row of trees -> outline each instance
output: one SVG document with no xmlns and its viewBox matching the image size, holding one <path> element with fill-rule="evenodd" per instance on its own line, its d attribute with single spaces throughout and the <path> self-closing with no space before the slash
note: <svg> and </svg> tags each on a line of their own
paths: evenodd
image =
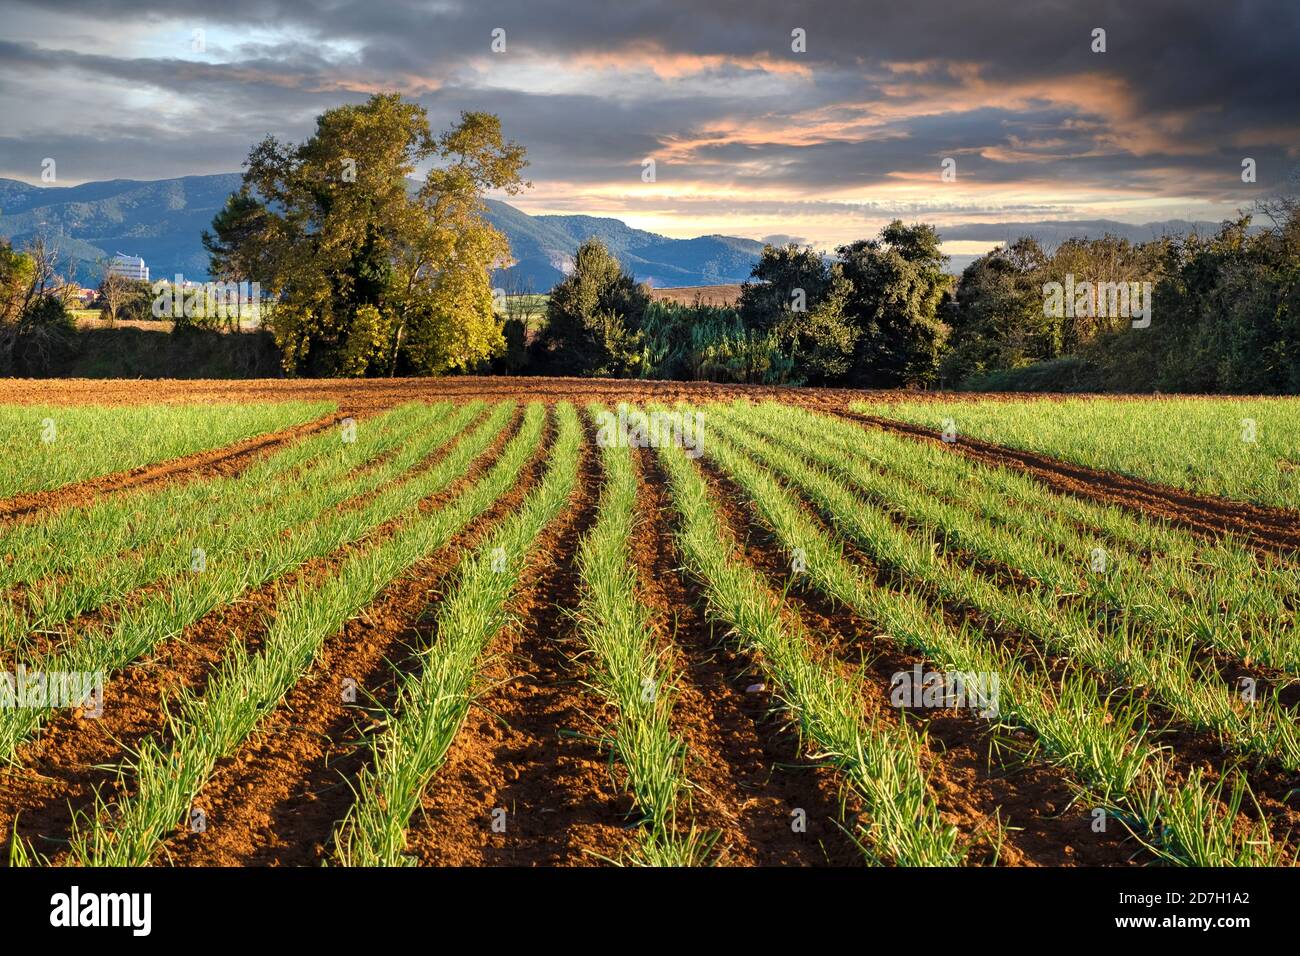
<svg viewBox="0 0 1300 956">
<path fill-rule="evenodd" d="M 496 314 L 490 275 L 509 261 L 508 242 L 486 220 L 485 194 L 492 189 L 514 194 L 523 188 L 524 150 L 503 139 L 498 118 L 487 113 L 463 113 L 458 123 L 435 137 L 424 109 L 395 95 L 375 95 L 367 103 L 330 110 L 319 117 L 313 137 L 295 146 L 268 137 L 249 153 L 243 183 L 204 235 L 214 275 L 226 281 L 257 281 L 274 302 L 270 323 L 289 373 L 356 376 L 486 371 L 887 387 L 1009 383 L 1024 370 L 1043 370 L 1047 387 L 1069 385 L 1051 376 L 1057 368 L 1084 369 L 1093 388 L 1300 392 L 1300 341 L 1296 305 L 1300 234 L 1296 205 L 1286 200 L 1268 209 L 1271 226 L 1252 230 L 1249 217 L 1225 224 L 1217 234 L 1132 243 L 1116 238 L 1068 241 L 1049 251 L 1028 237 L 975 260 L 957 281 L 946 273 L 938 232 L 930 225 L 892 222 L 875 237 L 840 246 L 831 257 L 798 245 L 766 246 L 734 309 L 657 304 L 597 239 L 581 245 L 571 274 L 551 291 L 541 329 L 508 303 Z M 1151 325 L 1135 328 L 1128 315 L 1044 308 L 1046 287 L 1086 282 L 1150 284 Z"/>
<path fill-rule="evenodd" d="M 1246 216 L 1224 223 L 1215 234 L 1165 237 L 1135 244 L 1110 236 L 1095 240 L 1069 240 L 1050 253 L 1028 238 L 978 258 L 964 271 L 954 296 L 945 306 L 942 316 L 951 329 L 951 347 L 941 363 L 942 378 L 951 384 L 1016 386 L 1019 374 L 1070 366 L 1083 387 L 1109 390 L 1256 393 L 1300 393 L 1300 203 L 1291 197 L 1263 205 L 1257 217 Z M 1048 315 L 1044 307 L 1044 285 L 1071 277 L 1151 283 L 1150 323 L 1137 325 L 1126 316 Z M 1072 383 L 1041 373 L 1035 377 L 1042 387 L 1063 388 Z"/>
<path fill-rule="evenodd" d="M 771 383 L 848 384 L 875 387 L 930 384 L 935 380 L 948 330 L 939 316 L 952 286 L 934 227 L 894 221 L 876 238 L 842 246 L 830 261 L 809 247 L 766 246 L 734 309 L 652 303 L 645 288 L 636 284 L 598 240 L 588 240 L 577 252 L 572 273 L 550 292 L 546 326 L 534 343 L 532 358 L 535 369 L 551 374 L 630 376 Z"/>
<path fill-rule="evenodd" d="M 573 273 L 550 293 L 542 334 L 530 339 L 527 317 L 495 315 L 490 274 L 509 259 L 508 243 L 486 220 L 484 196 L 489 189 L 515 194 L 523 187 L 524 150 L 503 140 L 498 118 L 486 113 L 462 113 L 459 123 L 439 136 L 432 135 L 424 109 L 395 95 L 375 95 L 367 103 L 331 109 L 318 118 L 315 135 L 297 146 L 269 137 L 250 151 L 240 191 L 231 197 L 203 237 L 214 275 L 226 281 L 257 281 L 275 302 L 270 323 L 289 373 L 328 375 L 434 374 L 488 369 L 584 375 L 704 377 L 736 380 L 889 385 L 929 384 L 935 377 L 946 331 L 938 312 L 951 283 L 934 228 L 893 223 L 877 237 L 840 248 L 834 262 L 798 246 L 766 249 L 737 310 L 685 309 L 651 303 L 648 295 L 597 240 L 579 248 Z M 431 167 L 421 183 L 412 177 L 426 163 Z"/>
<path fill-rule="evenodd" d="M 1224 223 L 1214 235 L 1168 236 L 1137 244 L 1121 238 L 1071 239 L 1050 250 L 1025 237 L 972 261 L 956 283 L 946 272 L 935 228 L 892 222 L 875 238 L 841 246 L 832 259 L 800 246 L 766 247 L 734 309 L 654 303 L 597 240 L 579 249 L 572 274 L 554 289 L 547 308 L 547 325 L 512 371 L 526 366 L 543 373 L 872 387 L 971 387 L 1258 393 L 1300 393 L 1300 201 L 1289 197 L 1264 206 L 1255 228 L 1249 215 Z M 1070 302 L 1053 308 L 1053 288 Z"/>
</svg>

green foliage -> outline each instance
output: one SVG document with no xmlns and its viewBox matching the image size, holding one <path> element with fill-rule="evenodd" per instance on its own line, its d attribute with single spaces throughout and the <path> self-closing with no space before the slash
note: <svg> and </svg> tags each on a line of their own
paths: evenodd
<svg viewBox="0 0 1300 956">
<path fill-rule="evenodd" d="M 576 251 L 573 272 L 551 291 L 547 306 L 547 326 L 539 338 L 538 346 L 541 364 L 552 374 L 633 377 L 641 371 L 643 337 L 641 333 L 642 318 L 650 301 L 648 293 L 621 266 L 598 239 L 588 239 Z"/>
<path fill-rule="evenodd" d="M 1085 359 L 1075 356 L 1067 356 L 1056 359 L 1048 359 L 1015 368 L 991 368 L 985 371 L 972 370 L 963 377 L 956 377 L 947 384 L 957 390 L 1003 392 L 1096 392 L 1105 391 L 1107 384 L 1099 369 Z"/>
<path fill-rule="evenodd" d="M 256 239 L 269 225 L 266 220 L 268 213 L 262 203 L 245 191 L 228 196 L 224 207 L 213 219 L 211 232 L 205 230 L 202 235 L 202 242 L 209 255 L 211 274 L 225 279 L 246 280 L 255 275 L 256 263 L 252 256 Z"/>
<path fill-rule="evenodd" d="M 789 341 L 796 335 L 805 315 L 828 294 L 833 283 L 830 268 L 820 254 L 810 247 L 802 247 L 792 243 L 784 246 L 765 245 L 759 259 L 751 272 L 751 281 L 742 286 L 738 310 L 747 327 L 761 331 L 777 330 Z"/>
<path fill-rule="evenodd" d="M 529 360 L 527 345 L 527 327 L 524 320 L 516 318 L 507 318 L 502 324 L 502 334 L 505 345 L 503 353 L 499 356 L 497 362 L 499 371 L 505 374 L 517 374 L 528 366 Z"/>
<path fill-rule="evenodd" d="M 0 325 L 11 327 L 16 324 L 27 305 L 28 292 L 33 277 L 34 265 L 32 258 L 19 250 L 15 250 L 7 240 L 0 240 Z"/>
<path fill-rule="evenodd" d="M 880 387 L 928 385 L 935 381 L 948 330 L 940 315 L 940 307 L 952 284 L 943 267 L 948 258 L 939 251 L 939 237 L 933 226 L 920 224 L 908 226 L 896 219 L 883 229 L 879 239 L 858 241 L 837 249 L 844 276 L 853 289 L 844 306 L 844 318 L 859 331 L 848 380 L 855 386 Z"/>
<path fill-rule="evenodd" d="M 61 360 L 70 348 L 75 335 L 75 320 L 67 308 L 66 293 L 70 287 L 58 273 L 56 252 L 38 237 L 20 251 L 13 249 L 9 242 L 0 239 L 0 371 L 9 374 L 44 374 Z"/>
<path fill-rule="evenodd" d="M 948 329 L 940 317 L 940 306 L 952 282 L 943 269 L 946 258 L 939 251 L 939 238 L 933 227 L 892 222 L 877 239 L 859 241 L 838 248 L 838 261 L 829 262 L 813 249 L 794 245 L 765 247 L 752 275 L 756 281 L 744 285 L 738 311 L 748 328 L 773 333 L 792 369 L 788 374 L 813 383 L 881 386 L 926 385 L 934 381 Z"/>
<path fill-rule="evenodd" d="M 1041 283 L 1035 281 L 1047 260 L 1037 241 L 1025 237 L 1008 247 L 1001 247 L 975 260 L 964 270 L 953 297 L 946 303 L 945 317 L 951 329 L 951 347 L 940 364 L 944 381 L 950 383 L 992 370 L 1017 368 L 1034 361 L 1056 359 L 1061 347 L 1060 321 L 1044 317 Z"/>
<path fill-rule="evenodd" d="M 643 353 L 640 372 L 646 379 L 697 380 L 759 384 L 790 384 L 795 364 L 781 347 L 779 333 L 774 329 L 765 331 L 748 328 L 736 310 L 722 307 L 682 305 L 655 301 L 647 307 L 642 321 Z"/>
<path fill-rule="evenodd" d="M 153 289 L 150 283 L 114 275 L 104 277 L 97 289 L 97 295 L 92 305 L 111 321 L 149 321 L 155 318 L 152 312 Z M 178 297 L 175 301 L 184 301 Z"/>
<path fill-rule="evenodd" d="M 75 321 L 62 300 L 53 294 L 37 297 L 24 313 L 19 324 L 13 355 L 15 369 L 21 373 L 32 374 L 43 374 L 67 356 L 73 347 L 77 331 Z"/>
<path fill-rule="evenodd" d="M 315 135 L 297 147 L 269 137 L 251 151 L 241 192 L 219 213 L 205 239 L 215 273 L 258 280 L 279 302 L 271 323 L 288 372 L 354 376 L 412 371 L 428 375 L 474 367 L 504 347 L 493 313 L 489 268 L 509 255 L 505 238 L 485 221 L 484 193 L 495 188 L 513 195 L 524 186 L 519 174 L 525 163 L 522 147 L 503 141 L 499 119 L 487 113 L 463 113 L 459 122 L 440 136 L 431 134 L 425 109 L 394 94 L 373 96 L 367 103 L 331 109 L 318 117 Z M 434 163 L 417 192 L 407 182 L 419 165 Z"/>
<path fill-rule="evenodd" d="M 1263 208 L 1272 223 L 1263 229 L 1253 228 L 1250 215 L 1227 222 L 1212 236 L 1165 237 L 1136 245 L 1114 237 L 1068 240 L 1049 257 L 1028 238 L 979 258 L 967 268 L 946 316 L 953 329 L 952 349 L 942 363 L 946 382 L 969 387 L 1070 389 L 1082 387 L 1121 391 L 1168 391 L 1272 394 L 1300 392 L 1300 210 L 1295 199 L 1283 198 Z M 1134 328 L 1129 317 L 1045 317 L 1043 284 L 1062 281 L 1068 273 L 1080 281 L 1143 281 L 1152 283 L 1150 327 Z M 1056 370 L 1072 374 L 1055 379 Z"/>
<path fill-rule="evenodd" d="M 812 384 L 836 384 L 846 381 L 853 368 L 855 352 L 863 331 L 851 322 L 846 314 L 853 292 L 852 284 L 845 278 L 841 265 L 837 263 L 831 267 L 829 284 L 820 300 L 810 309 L 794 337 L 795 353 L 791 361 L 794 368 Z"/>
</svg>

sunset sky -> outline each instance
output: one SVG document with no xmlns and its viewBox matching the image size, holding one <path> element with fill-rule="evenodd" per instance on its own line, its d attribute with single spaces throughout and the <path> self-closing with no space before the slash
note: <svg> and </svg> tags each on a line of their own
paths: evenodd
<svg viewBox="0 0 1300 956">
<path fill-rule="evenodd" d="M 872 234 L 889 218 L 951 223 L 1111 218 L 1133 223 L 1174 218 L 1220 219 L 1281 187 L 1300 162 L 1300 5 L 1293 0 L 1228 3 L 1154 1 L 1080 4 L 1059 0 L 868 3 L 699 0 L 678 3 L 374 2 L 289 3 L 272 0 L 179 0 L 169 3 L 69 0 L 51 8 L 0 1 L 0 176 L 39 183 L 42 158 L 56 159 L 59 186 L 107 178 L 147 179 L 238 170 L 251 144 L 268 133 L 295 140 L 307 137 L 319 111 L 382 90 L 398 90 L 426 106 L 436 130 L 467 108 L 499 113 L 508 136 L 528 147 L 532 190 L 511 201 L 527 212 L 606 214 L 676 238 L 712 233 L 808 240 L 821 247 Z M 1241 182 L 1244 157 L 1257 163 L 1258 183 Z M 940 180 L 945 156 L 956 162 L 956 182 Z M 1106 53 L 1091 51 L 1097 27 L 1106 29 Z M 644 159 L 655 159 L 656 182 L 642 182 Z M 806 31 L 806 53 L 791 50 L 795 29 Z M 496 28 L 505 30 L 505 52 L 490 49 Z"/>
</svg>

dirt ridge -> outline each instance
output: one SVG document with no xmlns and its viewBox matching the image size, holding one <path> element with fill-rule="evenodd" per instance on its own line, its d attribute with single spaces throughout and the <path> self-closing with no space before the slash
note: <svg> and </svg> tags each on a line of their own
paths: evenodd
<svg viewBox="0 0 1300 956">
<path fill-rule="evenodd" d="M 264 453 L 329 428 L 339 420 L 340 413 L 332 412 L 313 421 L 248 438 L 235 443 L 127 470 L 111 473 L 45 490 L 23 493 L 0 500 L 0 520 L 22 518 L 88 502 L 105 494 L 138 490 L 161 484 L 176 482 L 188 483 L 206 478 L 236 476 Z"/>
<path fill-rule="evenodd" d="M 1212 538 L 1231 533 L 1260 549 L 1284 553 L 1300 553 L 1300 513 L 1182 490 L 1122 474 L 1076 464 L 1046 455 L 963 436 L 953 443 L 945 443 L 933 430 L 901 421 L 841 409 L 834 412 L 841 418 L 919 440 L 934 442 L 982 463 L 1025 473 L 1056 491 L 1104 504 L 1118 506 L 1143 517 L 1167 521 Z"/>
</svg>

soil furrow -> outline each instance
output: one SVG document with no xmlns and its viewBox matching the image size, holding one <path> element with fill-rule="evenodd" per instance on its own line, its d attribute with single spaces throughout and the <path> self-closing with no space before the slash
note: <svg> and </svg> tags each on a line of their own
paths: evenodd
<svg viewBox="0 0 1300 956">
<path fill-rule="evenodd" d="M 352 782 L 372 758 L 365 736 L 376 728 L 373 714 L 395 702 L 400 675 L 411 670 L 414 654 L 431 639 L 432 617 L 451 571 L 465 551 L 476 546 L 540 481 L 545 455 L 553 439 L 554 423 L 549 420 L 545 437 L 513 488 L 437 553 L 418 563 L 384 591 L 380 598 L 327 641 L 308 672 L 239 752 L 222 761 L 194 804 L 205 812 L 208 826 L 202 834 L 179 830 L 166 849 L 172 863 L 183 866 L 310 865 L 322 863 L 330 852 L 333 830 L 353 802 Z"/>
<path fill-rule="evenodd" d="M 111 799 L 118 791 L 116 764 L 149 734 L 166 735 L 166 702 L 182 690 L 200 694 L 233 643 L 255 654 L 274 616 L 277 596 L 287 589 L 328 575 L 346 555 L 389 534 L 401 519 L 395 519 L 332 554 L 314 558 L 302 566 L 246 592 L 236 601 L 216 609 L 158 647 L 152 656 L 106 678 L 103 715 L 92 719 L 75 712 L 59 711 L 42 727 L 40 735 L 17 750 L 14 764 L 0 769 L 0 843 L 7 844 L 16 830 L 41 853 L 58 853 L 65 845 L 75 816 L 92 808 L 96 791 Z M 523 420 L 518 411 L 510 424 L 451 487 L 419 503 L 421 511 L 438 506 L 485 472 Z M 454 438 L 426 460 L 422 467 L 432 467 L 450 451 Z"/>
<path fill-rule="evenodd" d="M 595 729 L 612 725 L 611 708 L 580 682 L 580 666 L 572 658 L 581 651 L 573 620 L 580 582 L 576 560 L 578 544 L 595 521 L 601 474 L 589 426 L 582 454 L 579 485 L 564 515 L 542 533 L 511 608 L 517 623 L 498 634 L 480 676 L 487 690 L 475 701 L 440 770 L 428 787 L 409 833 L 409 848 L 423 865 L 589 865 L 626 856 L 636 845 L 631 798 L 617 787 L 608 756 Z"/>
<path fill-rule="evenodd" d="M 1257 549 L 1291 554 L 1300 551 L 1300 514 L 1186 491 L 1111 472 L 1078 465 L 1035 452 L 1020 450 L 961 435 L 955 443 L 945 444 L 933 430 L 899 421 L 839 409 L 836 413 L 842 418 L 919 440 L 940 444 L 979 462 L 1025 473 L 1056 491 L 1097 502 L 1123 507 L 1132 513 L 1169 522 L 1211 538 L 1233 533 Z"/>
<path fill-rule="evenodd" d="M 641 448 L 636 455 L 640 476 L 638 503 L 640 525 L 633 549 L 642 599 L 655 611 L 657 625 L 673 642 L 679 690 L 673 706 L 673 730 L 687 745 L 686 776 L 690 782 L 689 809 L 677 822 L 720 833 L 718 861 L 725 865 L 859 865 L 862 855 L 840 827 L 840 793 L 835 773 L 801 757 L 797 731 L 787 723 L 767 690 L 747 691 L 762 680 L 751 658 L 740 652 L 705 617 L 706 598 L 684 572 L 672 535 L 677 521 L 667 491 L 667 478 L 653 453 Z M 799 808 L 805 811 L 806 830 L 796 833 L 792 823 Z"/>
<path fill-rule="evenodd" d="M 926 657 L 900 649 L 879 634 L 879 629 L 844 607 L 840 607 L 792 573 L 789 559 L 771 533 L 762 525 L 746 495 L 730 480 L 707 463 L 702 469 L 748 560 L 778 587 L 789 587 L 788 595 L 813 633 L 830 641 L 827 646 L 837 659 L 858 669 L 872 695 L 868 703 L 879 711 L 898 710 L 927 735 L 931 789 L 942 818 L 976 840 L 973 861 L 988 862 L 993 849 L 987 841 L 999 819 L 1007 828 L 996 862 L 1008 865 L 1129 865 L 1141 851 L 1119 824 L 1112 822 L 1106 833 L 1092 833 L 1090 809 L 1077 804 L 1074 788 L 1054 768 L 1030 758 L 1035 744 L 1030 734 L 1004 730 L 969 710 L 888 706 L 893 675 L 920 666 L 925 672 L 933 669 Z"/>
</svg>

